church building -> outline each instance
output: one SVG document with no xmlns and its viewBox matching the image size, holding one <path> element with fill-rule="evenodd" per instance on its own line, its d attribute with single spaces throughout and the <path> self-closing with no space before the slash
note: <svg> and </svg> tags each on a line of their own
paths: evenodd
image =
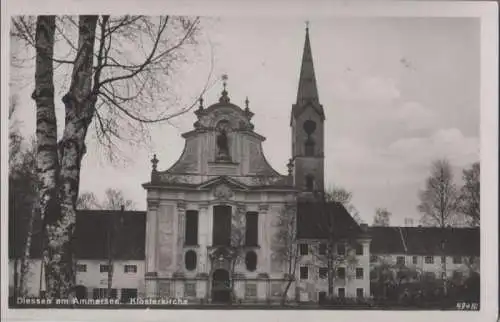
<svg viewBox="0 0 500 322">
<path fill-rule="evenodd" d="M 324 132 L 325 112 L 319 100 L 308 29 L 307 27 L 296 100 L 291 108 L 290 117 L 292 154 L 288 164 L 288 174 L 279 174 L 267 161 L 261 145 L 266 138 L 254 130 L 248 98 L 243 108 L 232 103 L 225 83 L 218 102 L 205 107 L 201 98 L 196 114 L 197 119 L 192 130 L 183 134 L 185 145 L 181 157 L 167 170 L 158 169 L 159 160 L 154 157 L 150 182 L 143 185 L 147 192 L 146 236 L 145 247 L 145 294 L 149 297 L 175 296 L 202 302 L 266 302 L 279 301 L 286 288 L 288 300 L 315 301 L 327 294 L 326 269 L 319 264 L 320 258 L 312 253 L 327 236 L 319 236 L 312 224 L 319 223 L 314 214 L 328 208 L 345 219 L 337 221 L 335 231 L 351 231 L 347 227 L 351 227 L 355 238 L 360 237 L 353 283 L 349 283 L 345 273 L 336 276 L 335 291 L 342 296 L 369 296 L 369 240 L 343 207 L 333 204 L 328 207 L 310 207 L 318 202 L 317 194 L 324 192 Z M 294 237 L 284 238 L 285 223 L 293 225 Z M 297 260 L 290 255 L 295 248 L 297 253 Z"/>
</svg>

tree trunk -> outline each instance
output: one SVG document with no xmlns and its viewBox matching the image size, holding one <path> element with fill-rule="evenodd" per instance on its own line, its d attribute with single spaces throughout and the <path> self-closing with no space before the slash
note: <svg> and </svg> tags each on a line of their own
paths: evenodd
<svg viewBox="0 0 500 322">
<path fill-rule="evenodd" d="M 19 291 L 19 260 L 16 255 L 14 258 L 14 275 L 13 279 L 14 279 L 13 292 L 13 296 L 14 304 L 16 300 L 17 302 L 17 297 L 18 297 L 20 292 Z"/>
<path fill-rule="evenodd" d="M 48 222 L 53 222 L 57 220 L 60 213 L 59 204 L 57 196 L 57 184 L 59 168 L 57 144 L 57 125 L 54 102 L 53 65 L 53 58 L 55 27 L 55 16 L 38 16 L 36 26 L 36 37 L 35 41 L 36 53 L 35 88 L 32 97 L 36 103 L 36 132 L 37 148 L 36 157 L 38 178 L 40 183 L 39 192 L 40 212 L 44 231 Z M 43 243 L 44 243 L 44 248 L 48 246 L 48 232 L 45 231 Z M 44 258 L 53 254 L 46 253 Z"/>
<path fill-rule="evenodd" d="M 334 247 L 332 242 L 329 242 L 327 253 L 327 266 L 328 276 L 327 274 L 328 280 L 328 295 L 329 299 L 332 299 L 334 294 L 334 289 L 333 285 L 334 275 L 335 274 L 334 269 L 333 260 L 334 252 Z"/>
<path fill-rule="evenodd" d="M 107 280 L 108 278 L 107 285 L 107 298 L 111 298 L 111 294 L 113 278 L 113 269 L 114 239 L 113 233 L 114 231 L 114 224 L 113 215 L 109 215 L 109 223 L 107 235 L 108 237 L 107 243 L 108 241 L 108 269 Z"/>
<path fill-rule="evenodd" d="M 49 242 L 48 248 L 50 256 L 48 264 L 47 276 L 47 287 L 51 297 L 67 297 L 72 290 L 75 281 L 72 242 L 76 219 L 75 207 L 77 199 L 79 186 L 81 161 L 85 152 L 85 139 L 88 127 L 93 118 L 96 97 L 95 92 L 91 94 L 95 35 L 98 16 L 81 16 L 79 20 L 79 35 L 77 56 L 74 63 L 72 78 L 70 89 L 63 99 L 65 106 L 65 129 L 59 147 L 59 151 L 61 158 L 61 164 L 59 184 L 60 218 L 56 221 L 52 221 L 47 229 Z"/>
<path fill-rule="evenodd" d="M 26 238 L 23 252 L 21 260 L 20 272 L 19 281 L 19 287 L 20 295 L 25 295 L 25 289 L 26 279 L 28 271 L 28 261 L 30 257 L 31 244 L 32 240 L 33 228 L 34 221 L 36 214 L 37 209 L 36 205 L 36 201 L 32 204 L 32 209 L 30 217 L 28 220 L 28 224 L 26 234 Z"/>
</svg>

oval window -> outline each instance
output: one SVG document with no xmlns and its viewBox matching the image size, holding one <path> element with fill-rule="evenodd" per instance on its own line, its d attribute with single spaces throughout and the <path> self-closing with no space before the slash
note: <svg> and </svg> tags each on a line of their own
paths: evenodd
<svg viewBox="0 0 500 322">
<path fill-rule="evenodd" d="M 191 271 L 195 269 L 196 268 L 197 256 L 195 251 L 191 250 L 190 250 L 186 252 L 185 257 L 185 265 L 186 269 Z"/>
<path fill-rule="evenodd" d="M 250 251 L 246 254 L 245 261 L 245 262 L 247 270 L 252 272 L 256 270 L 257 262 L 257 256 L 255 252 L 254 251 Z"/>
</svg>

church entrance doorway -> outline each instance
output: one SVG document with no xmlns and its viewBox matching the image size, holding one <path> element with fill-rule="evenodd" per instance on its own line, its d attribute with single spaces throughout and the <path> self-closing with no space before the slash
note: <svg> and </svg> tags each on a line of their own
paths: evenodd
<svg viewBox="0 0 500 322">
<path fill-rule="evenodd" d="M 212 278 L 212 303 L 229 303 L 231 298 L 231 291 L 229 273 L 227 270 L 222 269 L 218 269 L 213 272 Z"/>
</svg>

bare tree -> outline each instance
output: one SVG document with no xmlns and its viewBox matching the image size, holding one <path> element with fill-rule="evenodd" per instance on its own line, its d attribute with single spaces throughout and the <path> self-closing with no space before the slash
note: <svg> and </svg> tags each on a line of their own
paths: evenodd
<svg viewBox="0 0 500 322">
<path fill-rule="evenodd" d="M 13 36 L 23 40 L 35 49 L 36 54 L 35 89 L 32 96 L 37 106 L 37 164 L 40 181 L 40 211 L 46 235 L 44 245 L 45 250 L 47 297 L 67 297 L 74 285 L 73 256 L 71 244 L 75 226 L 75 208 L 79 191 L 81 162 L 87 150 L 85 143 L 89 127 L 93 123 L 98 141 L 111 151 L 117 151 L 117 139 L 132 142 L 146 138 L 148 124 L 165 122 L 190 110 L 197 103 L 176 110 L 168 109 L 164 99 L 174 90 L 166 86 L 174 74 L 176 66 L 183 61 L 185 50 L 195 43 L 195 37 L 200 20 L 166 16 L 156 17 L 132 16 L 113 17 L 105 15 L 101 16 L 58 17 L 47 16 L 29 17 L 13 18 Z M 57 124 L 54 101 L 56 84 L 67 92 L 62 98 L 65 108 L 65 122 L 62 137 L 58 143 Z M 68 65 L 71 71 L 68 87 L 54 81 L 54 66 Z M 55 46 L 63 43 L 67 51 Z M 202 92 L 208 87 L 208 82 Z"/>
<path fill-rule="evenodd" d="M 422 222 L 426 224 L 437 226 L 444 230 L 449 225 L 455 224 L 455 218 L 458 208 L 459 195 L 458 190 L 453 180 L 453 175 L 450 163 L 445 159 L 440 159 L 433 162 L 430 176 L 426 179 L 426 188 L 419 192 L 420 203 L 418 209 L 422 215 Z M 442 272 L 444 289 L 445 295 L 447 292 L 447 274 L 446 261 L 442 261 Z M 444 237 L 444 231 L 443 232 L 443 238 L 440 244 L 442 255 L 445 256 L 446 241 Z"/>
<path fill-rule="evenodd" d="M 9 235 L 12 236 L 10 249 L 12 249 L 14 257 L 14 298 L 20 295 L 26 295 L 26 281 L 29 269 L 29 261 L 31 254 L 32 237 L 34 232 L 35 221 L 39 215 L 37 201 L 36 203 L 38 184 L 37 175 L 35 170 L 36 154 L 36 146 L 33 139 L 27 140 L 20 134 L 17 121 L 14 114 L 17 109 L 17 98 L 14 96 L 10 98 L 9 107 L 9 222 Z"/>
<path fill-rule="evenodd" d="M 289 289 L 295 278 L 296 270 L 299 257 L 297 242 L 297 233 L 296 210 L 296 206 L 286 204 L 280 212 L 276 224 L 276 232 L 273 237 L 272 250 L 276 257 L 275 259 L 281 263 L 284 263 L 286 267 L 286 283 L 285 288 L 282 294 L 281 305 L 285 305 Z"/>
<path fill-rule="evenodd" d="M 333 285 L 337 270 L 341 266 L 345 266 L 346 270 L 346 274 L 345 278 L 349 279 L 355 271 L 357 260 L 355 251 L 357 243 L 356 236 L 345 234 L 340 235 L 336 220 L 336 213 L 340 207 L 344 207 L 349 212 L 348 207 L 355 209 L 351 202 L 352 193 L 343 188 L 331 188 L 327 193 L 320 192 L 316 194 L 316 203 L 318 207 L 320 218 L 317 223 L 318 231 L 325 235 L 323 241 L 326 245 L 324 253 L 319 251 L 312 251 L 321 266 L 326 264 L 328 284 L 328 297 L 331 299 L 334 295 L 334 289 Z M 339 246 L 345 246 L 344 251 L 339 252 Z"/>
<path fill-rule="evenodd" d="M 83 192 L 79 194 L 76 205 L 76 209 L 82 209 L 89 210 L 98 209 L 102 209 L 101 206 L 94 193 L 90 192 Z"/>
<path fill-rule="evenodd" d="M 442 159 L 433 162 L 430 176 L 426 179 L 426 188 L 419 192 L 420 203 L 417 208 L 422 215 L 423 223 L 443 228 L 454 223 L 455 216 L 457 212 L 458 200 L 458 191 L 456 185 L 453 181 L 453 175 L 451 165 L 446 159 Z"/>
<path fill-rule="evenodd" d="M 373 226 L 390 226 L 390 217 L 393 215 L 385 208 L 377 208 L 376 211 L 376 213 L 374 217 Z"/>
<path fill-rule="evenodd" d="M 466 215 L 470 225 L 475 226 L 479 226 L 480 222 L 480 163 L 475 161 L 469 169 L 463 169 L 463 176 L 464 185 L 461 187 L 460 194 L 459 211 Z"/>
<path fill-rule="evenodd" d="M 337 202 L 343 205 L 356 222 L 359 224 L 362 222 L 360 217 L 359 212 L 352 202 L 352 192 L 343 187 L 337 186 L 331 186 L 327 191 L 325 196 L 327 201 Z"/>
<path fill-rule="evenodd" d="M 231 303 L 233 303 L 235 299 L 234 289 L 235 271 L 236 266 L 241 263 L 244 257 L 245 243 L 245 214 L 244 207 L 238 206 L 240 207 L 236 207 L 235 214 L 231 218 L 231 235 L 230 240 L 231 254 L 231 264 L 230 279 L 231 283 L 230 285 Z"/>
<path fill-rule="evenodd" d="M 94 193 L 90 192 L 84 192 L 79 195 L 77 202 L 77 209 L 83 209 L 106 210 L 121 210 L 122 208 L 125 210 L 134 210 L 135 206 L 134 200 L 127 199 L 124 195 L 123 191 L 116 189 L 112 188 L 108 188 L 105 191 L 104 199 L 100 200 L 96 197 Z"/>
</svg>

